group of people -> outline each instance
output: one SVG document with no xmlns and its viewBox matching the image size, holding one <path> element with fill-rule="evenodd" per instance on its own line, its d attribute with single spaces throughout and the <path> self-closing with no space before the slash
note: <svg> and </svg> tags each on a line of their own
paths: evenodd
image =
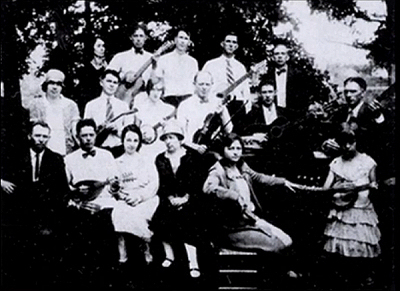
<svg viewBox="0 0 400 291">
<path fill-rule="evenodd" d="M 35 241 L 33 250 L 21 251 L 21 256 L 33 256 L 34 266 L 64 268 L 56 252 L 62 253 L 66 261 L 75 259 L 84 265 L 107 264 L 105 258 L 115 255 L 120 265 L 127 264 L 130 251 L 127 241 L 131 235 L 140 238 L 145 262 L 153 263 L 152 244 L 156 238 L 162 246 L 164 257 L 161 264 L 164 269 L 175 263 L 175 244 L 182 244 L 186 252 L 190 278 L 200 278 L 202 273 L 198 258 L 198 248 L 210 242 L 222 247 L 286 255 L 293 242 L 291 236 L 263 218 L 265 205 L 261 205 L 253 184 L 275 186 L 284 193 L 313 191 L 332 194 L 334 205 L 327 218 L 324 250 L 335 258 L 356 258 L 367 261 L 380 255 L 378 219 L 369 196 L 378 188 L 376 169 L 380 148 L 370 138 L 384 132 L 386 122 L 384 113 L 378 101 L 365 99 L 367 84 L 361 77 L 352 77 L 345 80 L 343 96 L 318 91 L 316 83 L 289 63 L 289 47 L 281 42 L 273 50 L 273 64 L 264 63 L 263 71 L 253 67 L 250 74 L 234 56 L 239 46 L 237 33 L 228 32 L 221 41 L 222 55 L 205 63 L 201 71 L 195 58 L 189 55 L 190 32 L 178 29 L 173 42 L 174 50 L 163 55 L 169 44 L 152 54 L 144 50 L 147 34 L 146 28 L 138 25 L 131 32 L 132 49 L 114 55 L 108 65 L 104 57 L 105 43 L 100 37 L 94 43 L 94 57 L 83 69 L 74 101 L 62 95 L 65 74 L 57 69 L 50 69 L 42 86 L 45 96 L 32 99 L 27 109 L 31 123 L 27 134 L 29 145 L 23 158 L 14 156 L 15 149 L 9 149 L 9 165 L 1 179 L 2 195 L 8 198 L 7 223 L 13 231 L 16 224 L 25 226 L 20 232 L 24 242 Z M 245 160 L 247 142 L 258 142 L 265 150 L 264 159 L 289 160 L 305 154 L 294 140 L 300 139 L 314 159 L 317 148 L 330 163 L 325 184 L 321 187 L 306 187 L 283 178 L 254 171 Z M 371 281 L 374 267 L 372 263 L 364 275 Z M 291 277 L 298 277 L 289 262 L 286 270 Z M 36 280 L 47 281 L 42 273 Z M 16 270 L 8 269 L 12 278 Z M 248 76 L 257 83 L 249 83 Z"/>
</svg>

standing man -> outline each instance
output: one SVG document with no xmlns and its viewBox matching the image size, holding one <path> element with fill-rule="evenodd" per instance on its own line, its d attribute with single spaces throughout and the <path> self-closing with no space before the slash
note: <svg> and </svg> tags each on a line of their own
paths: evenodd
<svg viewBox="0 0 400 291">
<path fill-rule="evenodd" d="M 220 44 L 222 49 L 222 55 L 219 57 L 206 62 L 202 70 L 207 71 L 211 74 L 214 81 L 214 83 L 211 94 L 214 95 L 226 89 L 241 77 L 247 73 L 245 66 L 235 58 L 235 52 L 239 47 L 238 40 L 238 36 L 235 32 L 231 32 L 226 34 L 223 40 Z M 235 132 L 240 134 L 242 130 L 242 126 L 240 120 L 243 120 L 244 116 L 251 108 L 251 98 L 249 86 L 249 81 L 246 79 L 243 83 L 238 86 L 231 94 L 235 100 L 235 102 L 230 102 L 228 108 L 231 115 L 236 114 L 232 121 L 235 128 Z"/>
<path fill-rule="evenodd" d="M 42 89 L 45 93 L 45 97 L 34 98 L 27 108 L 30 113 L 30 119 L 34 121 L 40 120 L 46 122 L 51 128 L 52 134 L 47 144 L 50 149 L 64 156 L 76 149 L 77 146 L 75 138 L 75 128 L 76 122 L 80 119 L 79 110 L 77 104 L 70 99 L 63 96 L 62 91 L 64 88 L 65 74 L 57 69 L 51 69 L 47 72 L 45 81 L 42 85 Z"/>
<path fill-rule="evenodd" d="M 306 72 L 294 66 L 294 64 L 289 63 L 290 58 L 288 46 L 282 43 L 275 44 L 273 51 L 273 64 L 266 74 L 261 76 L 261 83 L 269 81 L 274 83 L 277 91 L 277 105 L 292 111 L 298 114 L 305 113 L 310 103 L 312 97 L 316 98 L 320 95 L 316 81 L 309 77 L 308 77 Z"/>
<path fill-rule="evenodd" d="M 121 145 L 120 136 L 123 128 L 134 121 L 134 118 L 130 115 L 123 116 L 115 121 L 111 121 L 120 114 L 128 112 L 129 108 L 128 104 L 115 97 L 116 92 L 120 81 L 119 74 L 113 70 L 107 69 L 104 73 L 100 81 L 102 89 L 101 95 L 97 98 L 88 102 L 85 108 L 84 118 L 87 119 L 92 118 L 99 127 L 99 135 L 96 144 L 102 147 L 112 149 L 120 145 Z"/>
<path fill-rule="evenodd" d="M 354 130 L 357 136 L 357 147 L 362 151 L 373 157 L 376 161 L 380 161 L 382 141 L 385 137 L 381 135 L 385 132 L 385 118 L 382 112 L 382 109 L 378 101 L 374 99 L 367 102 L 365 95 L 367 88 L 367 83 L 362 77 L 349 77 L 344 82 L 344 95 L 347 103 L 334 114 L 331 120 L 336 128 L 336 133 L 343 129 L 349 129 Z M 323 145 L 323 149 L 328 152 L 338 154 L 339 146 L 334 139 L 327 139 Z M 372 140 L 376 140 L 376 142 L 371 142 Z"/>
<path fill-rule="evenodd" d="M 116 95 L 118 98 L 130 104 L 135 96 L 129 95 L 129 89 L 136 84 L 132 84 L 132 79 L 137 71 L 142 67 L 144 63 L 152 57 L 152 54 L 143 49 L 147 38 L 147 29 L 145 25 L 138 24 L 130 32 L 130 39 L 132 42 L 132 49 L 118 53 L 113 57 L 108 66 L 107 69 L 111 69 L 118 72 L 121 82 L 120 86 Z M 149 79 L 151 72 L 151 68 L 148 68 L 138 80 L 138 86 L 141 87 L 140 84 L 144 85 Z M 144 88 L 142 88 L 144 92 Z"/>
<path fill-rule="evenodd" d="M 189 32 L 181 29 L 177 31 L 174 41 L 175 41 L 175 49 L 171 52 L 161 56 L 156 65 L 154 76 L 164 79 L 165 89 L 163 100 L 168 103 L 178 108 L 179 103 L 191 96 L 194 92 L 193 80 L 198 70 L 198 61 L 188 54 L 188 48 L 191 42 Z"/>
</svg>

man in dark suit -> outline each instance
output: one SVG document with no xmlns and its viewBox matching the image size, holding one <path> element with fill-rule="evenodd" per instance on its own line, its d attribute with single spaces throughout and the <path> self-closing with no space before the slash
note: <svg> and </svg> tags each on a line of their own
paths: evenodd
<svg viewBox="0 0 400 291">
<path fill-rule="evenodd" d="M 250 134 L 263 132 L 267 134 L 272 126 L 281 124 L 288 121 L 289 115 L 286 109 L 276 104 L 276 90 L 274 82 L 270 81 L 266 81 L 265 83 L 260 84 L 258 92 L 259 96 L 258 102 L 254 103 L 246 118 L 246 123 L 245 134 Z"/>
<path fill-rule="evenodd" d="M 11 278 L 10 284 L 21 284 L 28 288 L 36 285 L 43 286 L 55 283 L 57 274 L 60 270 L 60 264 L 62 252 L 62 222 L 65 197 L 68 190 L 64 161 L 61 155 L 52 151 L 46 147 L 51 131 L 49 125 L 39 121 L 32 124 L 28 135 L 29 145 L 29 151 L 21 152 L 19 157 L 22 161 L 20 180 L 14 182 L 14 188 L 7 194 L 13 196 L 16 205 L 14 214 L 19 218 L 15 226 L 15 245 L 6 255 L 11 262 L 18 262 L 18 269 L 17 278 Z M 24 274 L 23 279 L 20 275 Z"/>
<path fill-rule="evenodd" d="M 357 136 L 357 149 L 370 155 L 379 164 L 380 151 L 384 150 L 380 141 L 384 138 L 383 134 L 386 128 L 386 120 L 382 108 L 376 99 L 368 100 L 365 97 L 367 86 L 366 81 L 360 77 L 349 77 L 344 82 L 344 95 L 347 103 L 334 113 L 331 119 L 336 128 L 333 132 L 333 135 L 346 127 L 355 131 Z M 333 137 L 325 141 L 322 148 L 329 154 L 337 155 L 340 148 Z"/>
<path fill-rule="evenodd" d="M 275 45 L 273 52 L 273 63 L 270 69 L 268 69 L 267 73 L 261 76 L 260 79 L 261 83 L 265 83 L 267 80 L 274 83 L 277 91 L 277 105 L 284 108 L 291 110 L 298 114 L 305 113 L 313 98 L 320 98 L 318 83 L 304 70 L 290 62 L 289 50 L 286 44 L 282 43 L 279 43 Z"/>
</svg>

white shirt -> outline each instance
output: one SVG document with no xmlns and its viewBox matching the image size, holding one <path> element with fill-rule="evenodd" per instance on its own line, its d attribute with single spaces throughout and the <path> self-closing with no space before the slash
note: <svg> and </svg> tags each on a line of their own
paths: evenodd
<svg viewBox="0 0 400 291">
<path fill-rule="evenodd" d="M 130 48 L 132 49 L 122 52 L 118 53 L 113 57 L 108 66 L 107 69 L 112 69 L 116 71 L 120 74 L 121 80 L 125 79 L 125 75 L 129 70 L 135 73 L 140 69 L 142 65 L 152 57 L 152 54 L 148 52 L 143 50 L 143 54 L 136 53 L 134 48 Z M 146 83 L 150 76 L 151 72 L 151 66 L 148 67 L 142 76 Z"/>
<path fill-rule="evenodd" d="M 287 71 L 288 69 L 286 64 L 283 68 L 286 70 L 278 75 L 276 68 L 275 71 L 276 90 L 277 92 L 277 104 L 278 106 L 286 108 L 286 93 L 287 75 Z"/>
<path fill-rule="evenodd" d="M 225 55 L 221 55 L 220 57 L 207 61 L 204 66 L 202 70 L 207 71 L 212 75 L 214 84 L 211 90 L 211 94 L 215 96 L 219 92 L 223 91 L 229 87 L 229 84 L 227 78 L 226 66 L 227 58 Z M 236 96 L 236 100 L 246 101 L 251 99 L 250 97 L 249 80 L 245 79 L 231 94 Z M 229 59 L 234 79 L 237 80 L 241 77 L 247 73 L 245 66 L 233 57 Z M 248 105 L 251 109 L 251 103 L 249 100 Z"/>
<path fill-rule="evenodd" d="M 100 148 L 94 147 L 96 152 L 95 156 L 88 155 L 85 159 L 83 156 L 84 150 L 79 149 L 68 155 L 65 158 L 66 171 L 69 185 L 72 187 L 78 182 L 86 180 L 95 180 L 103 182 L 112 177 L 118 176 L 119 172 L 116 162 L 112 155 L 109 151 Z M 104 206 L 109 204 L 114 200 L 108 190 L 108 187 L 105 187 L 102 192 L 94 201 L 94 202 Z"/>
<path fill-rule="evenodd" d="M 30 150 L 31 161 L 32 169 L 32 181 L 34 181 L 35 182 L 39 180 L 35 178 L 36 172 L 35 174 L 36 166 L 36 152 L 31 149 Z M 39 174 L 40 172 L 40 168 L 44 152 L 44 150 L 39 153 Z"/>
<path fill-rule="evenodd" d="M 219 100 L 215 97 L 209 98 L 208 102 L 202 102 L 200 98 L 196 95 L 192 96 L 192 97 L 185 100 L 178 106 L 177 115 L 177 119 L 182 125 L 184 129 L 185 135 L 185 140 L 192 143 L 193 136 L 195 132 L 199 129 L 203 127 L 204 121 L 208 114 L 215 112 L 219 104 Z"/>
<path fill-rule="evenodd" d="M 164 79 L 165 89 L 164 96 L 194 94 L 194 78 L 198 71 L 198 64 L 197 60 L 187 54 L 180 54 L 175 50 L 160 57 L 159 61 L 157 63 L 156 76 L 160 77 Z"/>
<path fill-rule="evenodd" d="M 264 118 L 266 125 L 268 125 L 272 123 L 273 121 L 277 119 L 277 113 L 275 104 L 273 102 L 269 108 L 263 105 L 262 108 L 263 108 L 263 112 Z"/>
<path fill-rule="evenodd" d="M 88 102 L 85 108 L 84 118 L 93 118 L 97 126 L 104 124 L 106 120 L 107 103 L 107 99 L 109 98 L 113 109 L 114 117 L 116 117 L 122 113 L 128 112 L 129 108 L 128 104 L 118 99 L 114 96 L 108 96 L 102 92 L 101 96 L 95 99 Z M 117 124 L 118 132 L 118 136 L 114 135 L 109 135 L 107 139 L 104 142 L 102 146 L 108 146 L 113 147 L 121 144 L 119 136 L 126 125 L 133 123 L 134 119 L 133 114 L 131 114 L 122 117 L 115 121 L 115 124 Z"/>
<path fill-rule="evenodd" d="M 150 129 L 154 127 L 157 123 L 162 122 L 164 118 L 170 115 L 175 112 L 175 107 L 160 100 L 156 102 L 151 101 L 147 94 L 146 95 L 142 95 L 140 99 L 137 99 L 137 109 L 139 110 L 137 114 L 138 119 L 141 121 L 142 134 L 145 135 L 145 131 Z M 142 144 L 142 148 L 140 149 L 140 153 L 145 157 L 153 162 L 157 155 L 165 150 L 165 144 L 159 138 L 162 133 L 162 126 L 159 126 L 155 132 L 157 139 L 151 144 Z"/>
</svg>

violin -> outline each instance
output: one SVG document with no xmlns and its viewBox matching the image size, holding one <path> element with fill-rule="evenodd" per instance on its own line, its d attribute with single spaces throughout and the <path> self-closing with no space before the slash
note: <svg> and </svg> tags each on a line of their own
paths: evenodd
<svg viewBox="0 0 400 291">
<path fill-rule="evenodd" d="M 221 131 L 216 132 L 219 127 L 222 126 L 222 121 L 219 113 L 214 112 L 207 115 L 205 119 L 201 128 L 196 131 L 193 137 L 193 143 L 206 145 L 211 143 L 217 135 L 217 133 Z M 226 105 L 235 99 L 230 97 L 230 93 L 232 92 L 243 82 L 255 72 L 267 67 L 267 61 L 263 60 L 250 68 L 250 70 L 230 85 L 224 90 L 218 93 L 217 92 L 217 97 L 222 98 L 222 105 Z"/>
</svg>

